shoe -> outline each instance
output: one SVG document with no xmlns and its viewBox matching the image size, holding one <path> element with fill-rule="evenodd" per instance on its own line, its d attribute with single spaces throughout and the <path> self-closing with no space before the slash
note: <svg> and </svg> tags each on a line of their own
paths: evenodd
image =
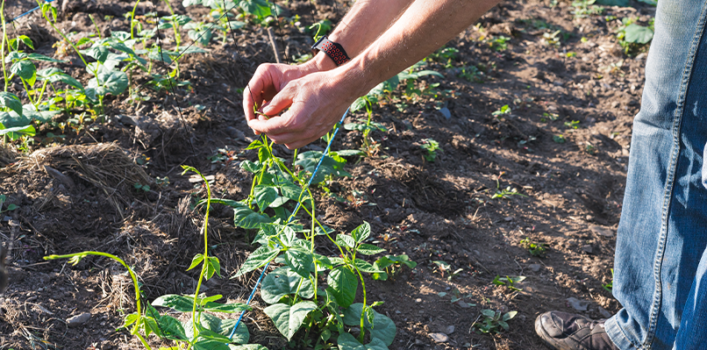
<svg viewBox="0 0 707 350">
<path fill-rule="evenodd" d="M 604 326 L 605 320 L 600 320 L 594 321 L 584 316 L 555 311 L 551 311 L 538 316 L 535 323 L 535 330 L 549 348 L 557 350 L 619 350 L 613 343 L 606 332 Z"/>
</svg>

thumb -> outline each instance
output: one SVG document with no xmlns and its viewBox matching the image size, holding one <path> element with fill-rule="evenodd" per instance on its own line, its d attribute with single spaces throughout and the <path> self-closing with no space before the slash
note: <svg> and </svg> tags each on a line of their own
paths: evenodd
<svg viewBox="0 0 707 350">
<path fill-rule="evenodd" d="M 291 106 L 294 98 L 295 90 L 290 88 L 286 87 L 275 95 L 271 101 L 267 105 L 263 107 L 263 113 L 269 116 L 274 116 L 280 114 L 284 110 Z"/>
</svg>

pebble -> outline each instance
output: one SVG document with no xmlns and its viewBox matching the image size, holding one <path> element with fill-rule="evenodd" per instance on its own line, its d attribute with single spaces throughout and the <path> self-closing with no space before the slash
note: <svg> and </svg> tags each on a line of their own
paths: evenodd
<svg viewBox="0 0 707 350">
<path fill-rule="evenodd" d="M 593 250 L 592 245 L 587 244 L 587 245 L 582 246 L 582 251 L 588 253 L 588 254 L 592 254 Z"/>
<path fill-rule="evenodd" d="M 541 268 L 541 265 L 539 264 L 531 264 L 527 267 L 530 267 L 528 268 L 534 272 L 538 272 Z"/>
<path fill-rule="evenodd" d="M 606 237 L 612 237 L 614 236 L 614 232 L 610 229 L 601 226 L 597 226 L 595 225 L 590 227 L 590 230 L 594 233 L 599 236 Z"/>
<path fill-rule="evenodd" d="M 588 307 L 590 303 L 588 301 L 582 300 L 572 297 L 571 297 L 567 299 L 568 302 L 571 307 L 578 311 L 587 311 Z"/>
<path fill-rule="evenodd" d="M 610 312 L 603 308 L 604 307 L 599 306 L 598 309 L 599 313 L 605 318 L 609 318 L 613 315 Z"/>
<path fill-rule="evenodd" d="M 459 301 L 457 304 L 462 308 L 468 308 L 470 307 L 467 303 L 463 301 Z"/>
<path fill-rule="evenodd" d="M 86 323 L 91 317 L 91 313 L 82 313 L 84 314 L 77 315 L 70 318 L 66 320 L 67 325 L 72 328 L 80 326 Z"/>
<path fill-rule="evenodd" d="M 444 333 L 448 335 L 454 333 L 455 329 L 455 326 L 453 325 L 451 325 L 447 327 Z"/>
<path fill-rule="evenodd" d="M 428 335 L 436 342 L 439 343 L 446 343 L 449 339 L 449 338 L 446 334 L 442 333 L 432 333 Z"/>
<path fill-rule="evenodd" d="M 421 303 L 422 301 L 422 299 L 420 298 L 418 298 L 416 299 L 415 300 L 416 303 Z"/>
</svg>

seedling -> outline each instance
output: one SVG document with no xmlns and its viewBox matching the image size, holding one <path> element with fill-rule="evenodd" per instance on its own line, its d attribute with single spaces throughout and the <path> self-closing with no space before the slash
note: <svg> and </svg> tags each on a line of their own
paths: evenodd
<svg viewBox="0 0 707 350">
<path fill-rule="evenodd" d="M 497 119 L 502 120 L 504 115 L 509 115 L 512 111 L 509 105 L 504 105 L 499 109 L 493 112 L 492 115 L 496 117 Z"/>
<path fill-rule="evenodd" d="M 463 270 L 463 268 L 455 269 L 457 270 L 452 271 L 451 266 L 449 263 L 442 261 L 431 261 L 438 266 L 437 267 L 437 268 L 440 272 L 443 278 L 446 271 L 448 275 L 446 279 L 451 280 L 461 273 Z"/>
<path fill-rule="evenodd" d="M 539 120 L 542 122 L 554 121 L 558 119 L 559 117 L 559 115 L 557 114 L 544 112 L 543 115 L 543 117 Z"/>
<path fill-rule="evenodd" d="M 558 35 L 562 32 L 559 30 L 556 31 L 551 33 L 547 32 L 543 34 L 543 41 L 546 45 L 554 47 L 559 47 L 560 45 L 560 39 Z"/>
<path fill-rule="evenodd" d="M 498 36 L 489 42 L 489 45 L 493 50 L 498 51 L 503 51 L 507 50 L 508 47 L 507 42 L 511 40 L 509 37 L 502 36 Z"/>
<path fill-rule="evenodd" d="M 5 210 L 2 210 L 2 207 L 5 202 L 7 198 L 6 195 L 2 194 L 0 194 L 0 213 L 16 210 L 18 207 L 17 205 L 13 204 L 9 204 L 7 205 Z"/>
<path fill-rule="evenodd" d="M 565 137 L 561 134 L 557 135 L 555 135 L 553 136 L 553 140 L 555 143 L 562 144 L 566 142 L 566 141 Z"/>
<path fill-rule="evenodd" d="M 442 149 L 439 147 L 439 143 L 433 139 L 428 138 L 421 141 L 423 142 L 420 146 L 424 151 L 423 156 L 426 161 L 430 162 L 434 162 L 438 153 L 435 152 L 440 151 L 441 153 Z"/>
<path fill-rule="evenodd" d="M 497 189 L 496 187 L 496 192 L 492 195 L 491 199 L 510 199 L 511 196 L 515 196 L 528 197 L 525 195 L 517 192 L 517 189 L 509 186 L 505 189 L 501 190 L 500 180 L 502 176 L 506 172 L 500 172 L 496 179 Z"/>
<path fill-rule="evenodd" d="M 585 152 L 591 155 L 595 155 L 597 152 L 597 150 L 595 146 L 588 142 L 587 141 L 585 148 Z"/>
<path fill-rule="evenodd" d="M 614 269 L 611 269 L 612 278 L 610 279 L 612 280 L 607 283 L 602 285 L 603 288 L 610 293 L 612 293 L 613 289 L 613 283 L 614 273 Z"/>
<path fill-rule="evenodd" d="M 475 66 L 471 65 L 466 67 L 461 68 L 461 73 L 460 71 L 459 76 L 465 79 L 470 82 L 482 83 L 484 82 L 482 76 L 483 76 L 483 72 L 482 72 Z"/>
<path fill-rule="evenodd" d="M 624 53 L 630 56 L 632 56 L 644 50 L 649 42 L 651 41 L 654 35 L 654 19 L 651 19 L 647 27 L 636 24 L 637 18 L 633 17 L 634 18 L 623 18 L 616 35 L 620 45 L 624 49 Z"/>
<path fill-rule="evenodd" d="M 136 190 L 143 192 L 149 192 L 150 190 L 150 186 L 148 185 L 143 185 L 139 183 L 135 183 L 133 186 Z"/>
<path fill-rule="evenodd" d="M 546 257 L 547 249 L 547 244 L 535 242 L 531 241 L 529 237 L 527 237 L 520 241 L 520 246 L 528 250 L 531 255 L 542 258 Z"/>
<path fill-rule="evenodd" d="M 564 125 L 566 128 L 571 129 L 578 129 L 580 121 L 571 121 L 569 122 L 565 122 Z"/>
<path fill-rule="evenodd" d="M 509 277 L 511 276 L 501 277 L 497 275 L 492 282 L 494 285 L 505 286 L 510 290 L 513 291 L 522 291 L 522 289 L 515 287 L 515 284 L 521 282 L 527 278 L 525 276 Z"/>
<path fill-rule="evenodd" d="M 584 18 L 594 15 L 598 15 L 604 12 L 604 8 L 603 7 L 595 5 L 596 0 L 581 0 L 577 1 L 573 1 L 571 5 L 575 8 L 573 12 L 575 19 Z"/>
<path fill-rule="evenodd" d="M 502 329 L 507 331 L 509 328 L 508 321 L 512 319 L 517 315 L 517 311 L 510 311 L 504 314 L 490 309 L 485 309 L 481 311 L 481 315 L 477 319 L 471 327 L 474 327 L 482 333 L 486 334 L 493 333 L 499 333 Z M 479 318 L 481 318 L 481 322 L 478 322 Z"/>
</svg>

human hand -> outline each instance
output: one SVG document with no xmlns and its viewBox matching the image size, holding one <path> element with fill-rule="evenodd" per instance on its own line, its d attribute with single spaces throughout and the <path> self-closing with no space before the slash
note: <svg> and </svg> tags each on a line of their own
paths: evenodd
<svg viewBox="0 0 707 350">
<path fill-rule="evenodd" d="M 316 140 L 328 132 L 340 119 L 343 114 L 358 96 L 355 86 L 351 86 L 339 78 L 339 74 L 328 72 L 310 74 L 298 79 L 292 80 L 283 87 L 263 109 L 263 113 L 271 117 L 260 116 L 248 120 L 248 124 L 257 134 L 264 133 L 277 144 L 285 144 L 289 149 L 300 148 Z M 288 108 L 281 116 L 274 116 Z"/>
<path fill-rule="evenodd" d="M 263 105 L 267 103 L 291 81 L 312 73 L 326 71 L 335 68 L 334 62 L 322 54 L 300 65 L 274 64 L 264 64 L 260 65 L 254 74 L 243 93 L 242 101 L 245 115 L 248 121 L 257 117 L 254 108 L 262 109 Z"/>
</svg>

